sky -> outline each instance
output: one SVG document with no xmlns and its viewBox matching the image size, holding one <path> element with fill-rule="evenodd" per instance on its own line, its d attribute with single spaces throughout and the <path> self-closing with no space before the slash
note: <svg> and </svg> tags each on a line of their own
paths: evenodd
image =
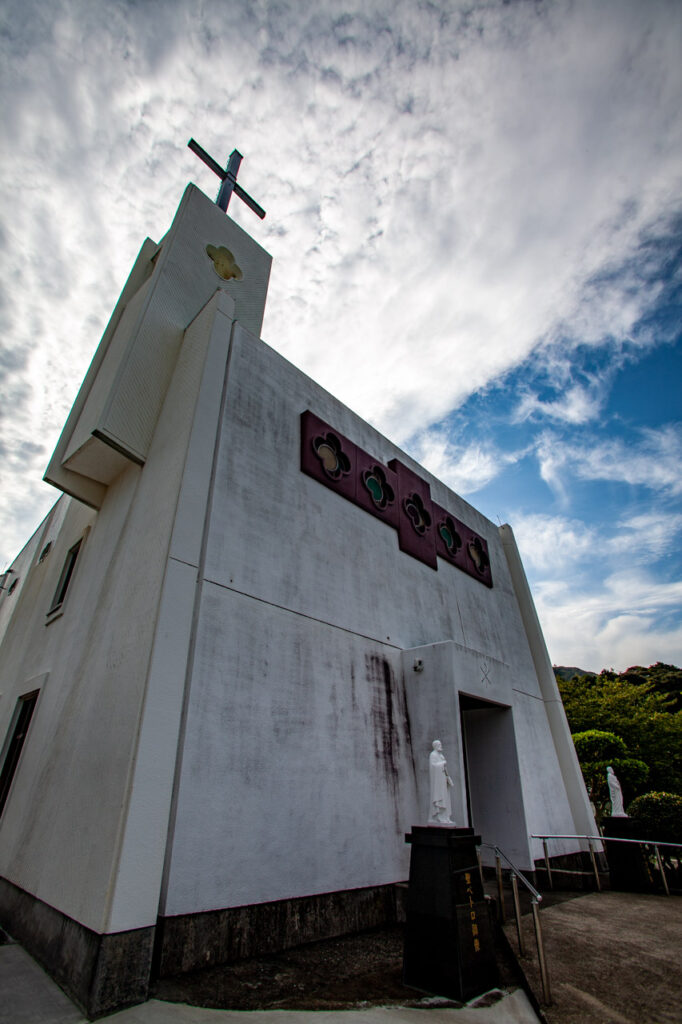
<svg viewBox="0 0 682 1024">
<path fill-rule="evenodd" d="M 219 180 L 185 146 L 192 135 L 221 163 L 236 146 L 244 155 L 239 182 L 268 212 L 263 222 L 236 199 L 229 212 L 274 258 L 262 338 L 401 446 L 495 522 L 514 528 L 553 662 L 587 669 L 682 661 L 682 420 L 679 395 L 682 378 L 682 5 L 676 0 L 338 0 L 20 0 L 5 0 L 0 17 L 3 143 L 0 166 L 0 561 L 8 565 L 59 495 L 41 477 L 141 241 L 164 235 L 188 180 L 214 198 Z"/>
</svg>

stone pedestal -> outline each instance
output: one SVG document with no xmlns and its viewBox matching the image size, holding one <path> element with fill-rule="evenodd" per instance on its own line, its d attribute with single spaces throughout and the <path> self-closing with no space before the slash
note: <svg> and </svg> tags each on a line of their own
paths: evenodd
<svg viewBox="0 0 682 1024">
<path fill-rule="evenodd" d="M 642 847 L 634 843 L 609 842 L 607 838 L 604 843 L 608 864 L 611 890 L 647 892 L 656 887 L 649 864 Z M 606 817 L 601 823 L 604 836 L 632 839 L 639 838 L 635 824 L 630 817 Z"/>
<path fill-rule="evenodd" d="M 476 855 L 476 843 L 480 841 L 473 829 L 417 826 L 405 838 L 412 847 L 411 853 L 403 975 L 404 984 L 463 1002 L 497 985 L 498 977 L 489 907 L 484 898 Z"/>
</svg>

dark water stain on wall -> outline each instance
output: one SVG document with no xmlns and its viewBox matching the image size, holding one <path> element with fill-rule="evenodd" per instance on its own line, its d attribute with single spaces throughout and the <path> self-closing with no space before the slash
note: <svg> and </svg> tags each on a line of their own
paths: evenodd
<svg viewBox="0 0 682 1024">
<path fill-rule="evenodd" d="M 371 687 L 372 696 L 370 710 L 374 736 L 374 755 L 382 770 L 394 790 L 399 786 L 399 771 L 404 765 L 404 750 L 409 744 L 409 725 L 407 719 L 405 695 L 402 680 L 396 681 L 391 665 L 386 658 L 378 654 L 367 654 L 365 658 L 367 679 Z"/>
<path fill-rule="evenodd" d="M 351 683 L 351 706 L 354 713 L 357 713 L 358 709 L 358 702 L 356 682 L 355 667 L 352 662 L 350 667 Z"/>
</svg>

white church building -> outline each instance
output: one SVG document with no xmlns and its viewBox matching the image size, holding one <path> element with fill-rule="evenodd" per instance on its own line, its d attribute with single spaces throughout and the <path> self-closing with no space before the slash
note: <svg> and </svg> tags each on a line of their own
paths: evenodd
<svg viewBox="0 0 682 1024">
<path fill-rule="evenodd" d="M 92 1018 L 146 998 L 150 978 L 395 921 L 397 884 L 409 875 L 405 833 L 428 817 L 431 741 L 441 739 L 452 781 L 453 817 L 531 872 L 543 849 L 531 834 L 591 834 L 595 826 L 540 626 L 511 529 L 498 527 L 259 339 L 271 261 L 266 251 L 191 184 L 163 241 L 143 243 L 44 476 L 63 495 L 5 575 L 0 601 L 0 924 L 43 963 Z M 576 852 L 577 841 L 553 844 L 556 854 Z"/>
</svg>

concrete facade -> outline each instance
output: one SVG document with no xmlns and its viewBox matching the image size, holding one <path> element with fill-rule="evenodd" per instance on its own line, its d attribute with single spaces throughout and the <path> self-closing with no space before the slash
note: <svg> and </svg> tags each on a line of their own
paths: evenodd
<svg viewBox="0 0 682 1024">
<path fill-rule="evenodd" d="M 144 977 L 170 953 L 162 947 L 171 924 L 217 914 L 189 965 L 220 959 L 220 949 L 259 949 L 226 935 L 272 908 L 284 944 L 373 923 L 389 886 L 408 877 L 405 832 L 428 817 L 428 755 L 432 739 L 441 738 L 455 783 L 453 809 L 457 824 L 469 823 L 526 869 L 540 853 L 530 833 L 588 833 L 594 825 L 542 635 L 510 527 L 498 528 L 259 339 L 270 261 L 265 251 L 191 185 L 162 244 L 146 240 L 45 475 L 66 492 L 12 566 L 18 585 L 0 599 L 0 739 L 8 748 L 20 698 L 38 689 L 38 699 L 0 823 L 0 907 L 36 955 L 55 970 L 92 1016 L 144 997 Z M 404 551 L 404 534 L 342 493 L 301 471 L 301 415 L 308 412 L 387 469 L 397 459 L 399 473 L 487 547 L 492 586 L 434 553 L 430 564 Z M 82 956 L 110 958 L 73 978 L 54 965 L 55 915 L 88 932 Z M 141 965 L 133 983 L 111 984 L 132 935 Z M 206 252 L 227 246 L 244 275 L 223 281 Z M 63 602 L 52 609 L 64 565 L 79 539 L 78 557 Z M 188 936 L 177 924 L 174 943 Z"/>
</svg>

